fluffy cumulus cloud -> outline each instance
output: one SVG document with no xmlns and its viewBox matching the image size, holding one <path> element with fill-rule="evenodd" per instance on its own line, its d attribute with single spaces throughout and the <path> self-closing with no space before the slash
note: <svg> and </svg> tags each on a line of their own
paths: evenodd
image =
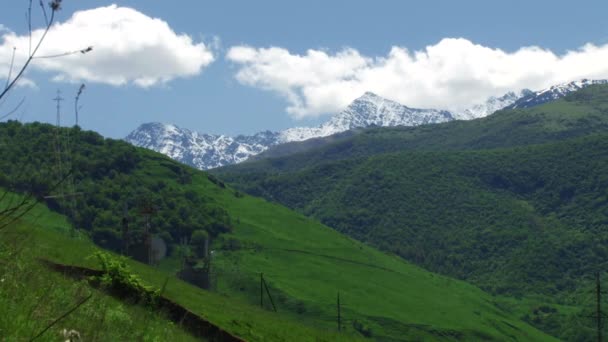
<svg viewBox="0 0 608 342">
<path fill-rule="evenodd" d="M 214 60 L 213 50 L 202 42 L 194 42 L 190 35 L 178 34 L 163 20 L 149 17 L 134 9 L 112 5 L 110 6 L 75 12 L 67 21 L 53 25 L 37 54 L 39 57 L 50 56 L 80 50 L 93 45 L 93 51 L 85 55 L 80 53 L 56 58 L 37 58 L 33 61 L 32 68 L 53 72 L 55 80 L 76 82 L 85 81 L 117 85 L 134 84 L 143 88 L 166 82 L 177 78 L 197 75 Z M 19 65 L 25 61 L 29 48 L 29 39 L 27 35 L 18 35 L 13 32 L 4 30 L 0 26 L 0 72 L 6 74 L 14 47 L 15 49 L 15 64 Z M 33 41 L 37 41 L 43 33 L 43 29 L 37 29 L 32 33 Z"/>
<path fill-rule="evenodd" d="M 227 59 L 237 65 L 236 78 L 240 83 L 276 92 L 285 97 L 289 103 L 288 112 L 298 118 L 313 116 L 339 111 L 364 92 L 371 91 L 385 97 L 413 107 L 452 109 L 459 110 L 484 101 L 490 96 L 501 95 L 509 91 L 518 91 L 525 88 L 537 90 L 559 83 L 585 78 L 592 79 L 608 78 L 608 45 L 600 46 L 589 44 L 561 55 L 538 47 L 525 47 L 513 52 L 482 46 L 461 38 L 447 38 L 420 51 L 411 51 L 402 47 L 393 47 L 386 56 L 364 56 L 354 49 L 346 49 L 333 54 L 318 50 L 309 50 L 300 56 L 280 47 L 258 48 L 247 46 L 234 46 L 227 52 Z"/>
</svg>

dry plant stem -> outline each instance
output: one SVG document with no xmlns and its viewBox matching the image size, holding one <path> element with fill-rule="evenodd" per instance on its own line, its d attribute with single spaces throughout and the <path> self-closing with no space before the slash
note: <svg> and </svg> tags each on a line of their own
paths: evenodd
<svg viewBox="0 0 608 342">
<path fill-rule="evenodd" d="M 31 18 L 32 14 L 32 0 L 29 0 L 28 13 L 27 17 L 28 21 L 29 40 L 29 44 L 28 55 L 31 55 L 32 41 L 32 22 Z M 12 70 L 12 65 L 11 68 Z"/>
<path fill-rule="evenodd" d="M 10 116 L 15 113 L 15 112 L 19 110 L 19 109 L 24 103 L 26 98 L 24 97 L 17 105 L 17 106 L 6 114 L 0 117 L 0 120 L 2 120 Z"/>
<path fill-rule="evenodd" d="M 45 290 L 43 295 L 36 303 L 31 309 L 27 317 L 28 317 L 28 321 L 32 321 L 32 317 L 35 311 L 39 308 L 40 304 L 45 303 L 48 297 L 52 291 L 51 290 L 51 286 L 55 284 L 50 284 Z"/>
<path fill-rule="evenodd" d="M 68 316 L 85 303 L 91 298 L 92 298 L 93 294 L 91 292 L 91 294 L 82 300 L 76 305 L 65 313 L 56 319 L 44 328 L 41 332 L 31 339 L 30 338 L 30 342 L 35 340 L 41 336 L 53 326 L 57 323 L 63 319 Z"/>
<path fill-rule="evenodd" d="M 14 66 L 14 62 L 16 51 L 16 47 L 14 47 L 13 50 L 11 58 L 10 66 L 9 67 L 9 71 L 6 82 L 5 89 L 8 88 L 9 83 L 12 76 L 12 71 Z"/>
</svg>

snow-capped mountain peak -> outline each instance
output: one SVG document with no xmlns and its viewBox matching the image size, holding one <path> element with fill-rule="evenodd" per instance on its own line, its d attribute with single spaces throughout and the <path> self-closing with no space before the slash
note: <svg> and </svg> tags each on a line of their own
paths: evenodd
<svg viewBox="0 0 608 342">
<path fill-rule="evenodd" d="M 280 137 L 281 142 L 301 141 L 318 137 L 323 137 L 342 132 L 355 128 L 375 126 L 415 126 L 423 124 L 438 123 L 453 120 L 453 116 L 449 112 L 440 110 L 430 109 L 416 109 L 407 107 L 396 102 L 379 96 L 371 92 L 366 92 L 360 97 L 356 99 L 344 110 L 335 115 L 327 122 L 317 127 L 298 127 L 288 129 L 280 133 Z"/>
</svg>

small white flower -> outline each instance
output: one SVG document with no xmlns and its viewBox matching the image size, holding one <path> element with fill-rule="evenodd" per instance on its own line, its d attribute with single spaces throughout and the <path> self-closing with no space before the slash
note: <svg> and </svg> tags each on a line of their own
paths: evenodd
<svg viewBox="0 0 608 342">
<path fill-rule="evenodd" d="M 71 342 L 80 341 L 81 339 L 80 333 L 79 332 L 75 330 L 70 330 L 64 329 L 61 331 L 61 335 L 66 339 L 65 342 Z"/>
</svg>

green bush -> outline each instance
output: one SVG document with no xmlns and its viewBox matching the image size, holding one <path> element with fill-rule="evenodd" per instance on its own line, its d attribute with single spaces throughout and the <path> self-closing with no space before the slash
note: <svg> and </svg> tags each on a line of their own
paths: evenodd
<svg viewBox="0 0 608 342">
<path fill-rule="evenodd" d="M 103 274 L 98 277 L 93 277 L 91 280 L 94 284 L 99 285 L 107 291 L 122 298 L 126 298 L 143 304 L 152 305 L 156 304 L 160 294 L 160 290 L 156 290 L 152 287 L 144 284 L 140 278 L 131 272 L 123 257 L 118 258 L 104 252 L 97 252 L 92 255 L 99 261 Z"/>
</svg>

